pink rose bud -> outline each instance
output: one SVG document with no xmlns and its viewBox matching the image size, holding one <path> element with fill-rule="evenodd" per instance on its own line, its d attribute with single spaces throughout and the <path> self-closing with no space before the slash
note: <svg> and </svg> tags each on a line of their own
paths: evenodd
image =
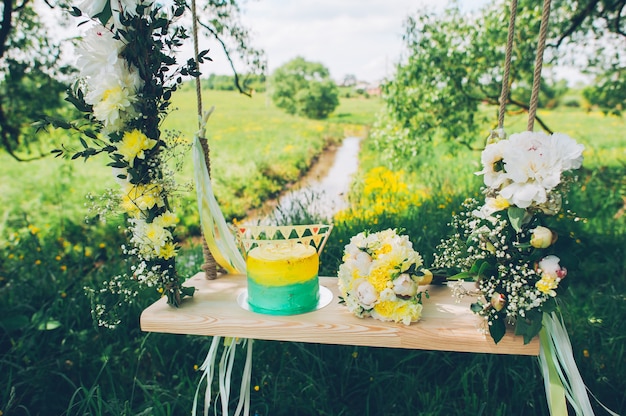
<svg viewBox="0 0 626 416">
<path fill-rule="evenodd" d="M 506 303 L 506 299 L 505 295 L 495 292 L 492 296 L 490 300 L 491 305 L 497 312 L 501 311 L 504 307 Z"/>
<path fill-rule="evenodd" d="M 556 234 L 554 233 L 548 228 L 541 226 L 539 226 L 531 230 L 532 235 L 531 236 L 530 243 L 533 247 L 538 248 L 546 248 L 553 244 L 556 240 Z"/>
</svg>

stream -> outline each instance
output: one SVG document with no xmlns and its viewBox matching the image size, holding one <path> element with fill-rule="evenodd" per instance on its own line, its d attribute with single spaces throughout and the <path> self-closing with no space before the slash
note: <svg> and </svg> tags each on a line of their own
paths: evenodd
<svg viewBox="0 0 626 416">
<path fill-rule="evenodd" d="M 357 137 L 346 137 L 338 147 L 321 155 L 318 161 L 300 181 L 276 200 L 269 203 L 263 208 L 250 212 L 245 222 L 250 223 L 269 224 L 279 222 L 295 210 L 305 209 L 308 214 L 325 219 L 329 219 L 338 211 L 349 206 L 346 199 L 352 179 L 358 168 L 358 157 L 361 139 Z"/>
</svg>

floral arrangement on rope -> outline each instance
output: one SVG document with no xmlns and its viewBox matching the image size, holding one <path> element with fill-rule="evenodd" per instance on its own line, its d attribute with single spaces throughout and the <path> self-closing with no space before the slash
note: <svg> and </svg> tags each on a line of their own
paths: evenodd
<svg viewBox="0 0 626 416">
<path fill-rule="evenodd" d="M 562 264 L 554 245 L 558 234 L 548 226 L 548 219 L 561 212 L 565 193 L 575 177 L 572 173 L 582 165 L 584 146 L 562 133 L 549 134 L 528 131 L 488 144 L 481 155 L 483 169 L 476 174 L 484 176 L 484 204 L 472 198 L 464 203 L 464 210 L 453 218 L 452 225 L 456 233 L 438 247 L 433 267 L 439 268 L 460 269 L 460 273 L 448 279 L 455 280 L 474 279 L 477 283 L 479 299 L 471 305 L 471 310 L 484 318 L 489 333 L 496 343 L 505 335 L 507 323 L 515 325 L 515 334 L 522 335 L 526 344 L 541 331 L 543 314 L 556 310 L 556 299 L 568 271 Z M 460 283 L 454 286 L 453 292 L 459 299 L 469 293 Z"/>
<path fill-rule="evenodd" d="M 428 285 L 432 279 L 432 273 L 423 267 L 423 260 L 420 254 L 414 250 L 407 236 L 398 234 L 397 230 L 389 229 L 374 233 L 363 232 L 352 237 L 344 252 L 343 261 L 338 270 L 338 286 L 341 293 L 340 302 L 345 304 L 352 313 L 361 318 L 370 316 L 383 321 L 401 322 L 406 325 L 419 320 L 421 316 L 423 293 L 427 298 L 429 293 L 420 291 L 419 285 Z"/>
<path fill-rule="evenodd" d="M 168 166 L 168 159 L 173 153 L 173 141 L 163 137 L 160 126 L 169 109 L 171 95 L 182 81 L 182 76 L 199 76 L 195 59 L 189 59 L 185 65 L 177 66 L 175 51 L 188 36 L 183 28 L 173 24 L 184 13 L 185 5 L 184 0 L 177 0 L 166 10 L 153 1 L 133 0 L 118 1 L 102 0 L 84 0 L 79 7 L 72 8 L 71 15 L 86 18 L 79 25 L 88 25 L 88 29 L 76 49 L 77 56 L 78 78 L 68 92 L 68 100 L 84 115 L 81 120 L 69 123 L 47 121 L 56 126 L 79 132 L 82 150 L 75 152 L 72 157 L 87 159 L 101 153 L 107 153 L 121 191 L 112 198 L 126 215 L 131 247 L 122 247 L 127 254 L 137 259 L 137 264 L 133 266 L 133 278 L 150 286 L 156 286 L 167 298 L 169 304 L 178 306 L 184 296 L 193 294 L 194 288 L 181 286 L 175 263 L 178 248 L 175 237 L 175 230 L 178 220 L 171 206 L 172 194 L 178 190 L 173 171 Z M 55 151 L 59 157 L 68 151 L 64 148 Z M 203 61 L 208 50 L 201 53 L 197 62 Z"/>
</svg>

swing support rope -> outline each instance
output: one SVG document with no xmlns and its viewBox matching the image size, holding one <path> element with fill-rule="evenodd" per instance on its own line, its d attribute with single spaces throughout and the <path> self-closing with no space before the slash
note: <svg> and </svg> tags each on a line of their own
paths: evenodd
<svg viewBox="0 0 626 416">
<path fill-rule="evenodd" d="M 210 280 L 217 279 L 217 266 L 216 261 L 211 252 L 207 243 L 206 237 L 203 233 L 202 243 L 204 263 L 201 268 L 205 273 L 205 278 Z M 198 25 L 197 21 L 196 0 L 191 0 L 192 21 L 194 57 L 197 67 L 199 67 Z M 203 121 L 204 116 L 203 112 L 201 88 L 201 83 L 199 75 L 195 77 L 197 111 L 199 128 L 200 132 L 204 132 Z M 207 172 L 210 178 L 211 170 L 208 141 L 204 136 L 206 134 L 199 134 L 198 138 L 203 151 Z"/>
<path fill-rule="evenodd" d="M 534 69 L 533 79 L 533 83 L 529 107 L 527 130 L 533 132 L 537 109 L 538 105 L 538 99 L 540 87 L 543 62 L 543 58 L 548 29 L 548 25 L 550 14 L 551 0 L 544 0 L 543 8 L 541 18 L 541 23 L 539 37 L 537 47 L 537 52 Z"/>
</svg>

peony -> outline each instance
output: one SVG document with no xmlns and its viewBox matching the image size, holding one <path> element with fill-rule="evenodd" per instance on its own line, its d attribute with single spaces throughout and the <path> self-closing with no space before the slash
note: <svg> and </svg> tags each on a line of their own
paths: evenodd
<svg viewBox="0 0 626 416">
<path fill-rule="evenodd" d="M 481 161 L 483 166 L 483 170 L 476 173 L 477 175 L 484 174 L 484 184 L 491 188 L 498 188 L 507 181 L 507 177 L 503 169 L 503 161 L 506 142 L 504 141 L 499 141 L 486 146 L 481 155 Z"/>
<path fill-rule="evenodd" d="M 371 283 L 364 279 L 355 284 L 355 296 L 359 303 L 364 309 L 368 310 L 373 308 L 378 298 L 378 294 L 374 288 Z"/>
<path fill-rule="evenodd" d="M 109 72 L 117 65 L 120 53 L 124 45 L 120 40 L 114 38 L 113 33 L 105 28 L 98 26 L 94 26 L 88 30 L 80 43 L 77 47 L 77 61 L 76 66 L 80 69 L 80 78 L 96 78 Z"/>
<path fill-rule="evenodd" d="M 393 280 L 393 290 L 397 296 L 413 296 L 417 294 L 418 289 L 418 285 L 408 274 L 404 273 Z"/>
<path fill-rule="evenodd" d="M 539 226 L 531 230 L 531 236 L 530 243 L 532 247 L 539 248 L 546 248 L 553 244 L 555 240 L 555 235 L 548 227 Z"/>
<path fill-rule="evenodd" d="M 93 105 L 93 114 L 95 118 L 103 123 L 104 127 L 110 130 L 119 130 L 123 126 L 123 122 L 128 118 L 136 116 L 136 112 L 133 106 L 137 98 L 137 94 L 142 84 L 139 74 L 134 69 L 128 68 L 120 61 L 111 67 L 109 73 L 86 79 L 87 91 L 85 95 L 85 103 Z"/>
</svg>

